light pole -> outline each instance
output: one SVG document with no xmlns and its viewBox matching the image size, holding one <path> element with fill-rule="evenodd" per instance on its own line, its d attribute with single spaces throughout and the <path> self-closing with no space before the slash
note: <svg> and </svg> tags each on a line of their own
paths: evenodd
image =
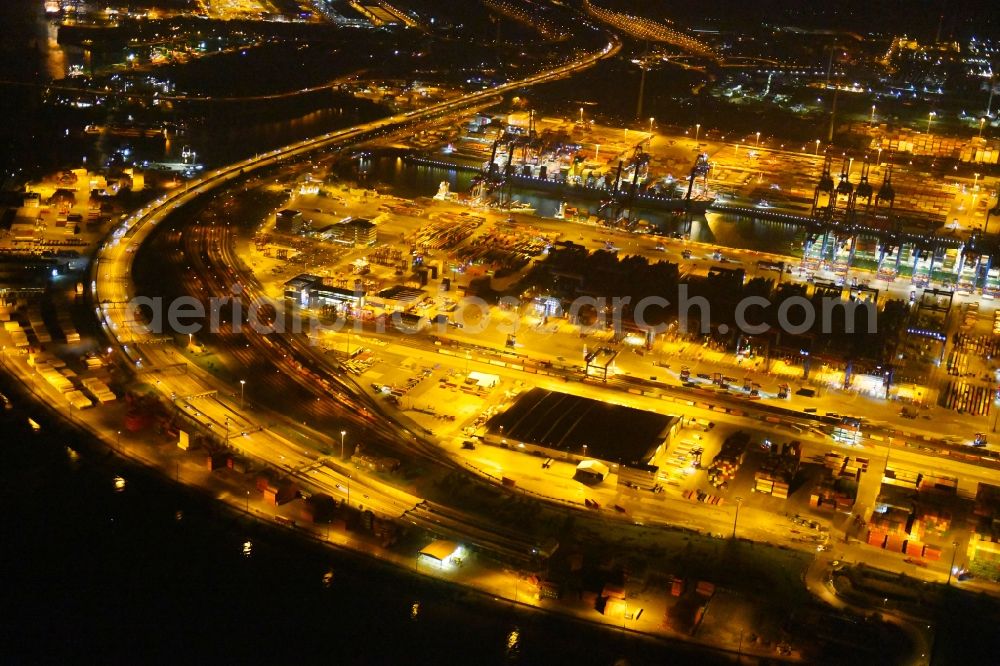
<svg viewBox="0 0 1000 666">
<path fill-rule="evenodd" d="M 983 232 L 984 236 L 988 230 L 988 226 L 991 215 L 1000 215 L 1000 193 L 998 193 L 998 199 L 996 204 L 991 208 L 987 209 L 986 218 L 984 222 Z"/>
<path fill-rule="evenodd" d="M 757 132 L 756 133 L 756 147 L 760 148 L 759 147 L 759 144 L 761 132 L 759 131 Z"/>
<path fill-rule="evenodd" d="M 980 124 L 978 136 L 981 140 L 986 118 L 984 117 L 983 116 L 980 120 Z"/>
<path fill-rule="evenodd" d="M 121 449 L 120 445 L 121 433 L 119 429 L 116 434 L 116 449 L 119 453 Z"/>
<path fill-rule="evenodd" d="M 931 111 L 928 115 L 927 129 L 927 133 L 930 134 L 931 124 L 932 121 L 936 114 L 935 112 Z"/>
<path fill-rule="evenodd" d="M 695 140 L 696 145 L 698 142 L 699 135 L 700 131 L 700 123 L 696 123 L 695 128 L 696 126 Z"/>
<path fill-rule="evenodd" d="M 736 505 L 734 519 L 732 537 L 734 540 L 736 537 L 736 530 L 739 512 L 740 507 L 742 503 L 743 499 L 742 497 L 736 497 L 735 500 Z"/>
<path fill-rule="evenodd" d="M 581 125 L 584 123 L 584 108 L 580 106 L 579 112 L 580 116 L 580 120 L 579 121 Z"/>
<path fill-rule="evenodd" d="M 954 569 L 954 564 L 957 553 L 958 543 L 957 541 L 952 541 L 953 551 L 951 559 L 951 563 L 949 567 L 948 576 L 947 580 L 946 585 L 950 585 Z"/>
<path fill-rule="evenodd" d="M 994 82 L 996 75 L 995 73 L 990 77 L 989 84 L 989 94 L 986 112 L 985 114 L 987 118 L 991 117 L 992 113 L 992 102 L 994 94 L 994 90 L 996 89 Z"/>
<path fill-rule="evenodd" d="M 595 160 L 599 159 L 600 144 L 595 144 Z"/>
<path fill-rule="evenodd" d="M 883 476 L 883 480 L 887 474 L 887 470 L 890 457 L 891 453 L 892 441 L 891 437 L 887 440 L 886 453 L 886 457 L 883 469 Z"/>
<path fill-rule="evenodd" d="M 818 156 L 818 149 L 821 141 L 820 139 L 816 139 L 815 142 L 815 155 Z"/>
<path fill-rule="evenodd" d="M 243 410 L 244 406 L 245 386 L 246 380 L 241 379 L 240 382 L 241 388 L 241 392 L 240 409 Z"/>
<path fill-rule="evenodd" d="M 873 128 L 875 124 L 875 119 L 876 105 L 873 104 L 871 108 L 871 115 L 870 124 Z"/>
<path fill-rule="evenodd" d="M 652 136 L 653 131 L 653 127 L 655 119 L 656 118 L 650 117 L 649 120 L 649 132 Z"/>
<path fill-rule="evenodd" d="M 979 173 L 974 173 L 974 182 L 973 191 L 976 191 L 978 187 L 978 179 L 980 175 Z"/>
<path fill-rule="evenodd" d="M 340 456 L 343 461 L 344 455 L 344 447 L 346 432 L 346 430 L 342 430 L 340 431 L 341 439 L 341 445 Z"/>
</svg>

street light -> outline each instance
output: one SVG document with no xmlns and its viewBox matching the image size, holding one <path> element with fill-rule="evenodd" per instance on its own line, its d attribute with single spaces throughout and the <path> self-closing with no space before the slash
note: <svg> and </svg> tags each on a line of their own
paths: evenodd
<svg viewBox="0 0 1000 666">
<path fill-rule="evenodd" d="M 344 457 L 344 445 L 346 433 L 346 430 L 342 430 L 340 431 L 341 439 L 341 447 L 340 456 L 342 460 Z"/>
<path fill-rule="evenodd" d="M 978 137 L 981 139 L 986 120 L 985 116 L 980 119 L 980 124 Z"/>
<path fill-rule="evenodd" d="M 928 135 L 930 132 L 931 125 L 932 119 L 936 116 L 935 112 L 931 111 L 928 115 L 927 130 Z"/>
<path fill-rule="evenodd" d="M 700 130 L 700 123 L 696 123 L 695 127 L 696 127 L 695 139 L 695 143 L 697 144 Z"/>
<path fill-rule="evenodd" d="M 950 585 L 950 584 L 954 570 L 954 566 L 955 558 L 957 554 L 958 542 L 956 541 L 952 541 L 953 551 L 951 559 L 951 563 L 949 568 L 947 581 L 945 585 Z"/>
<path fill-rule="evenodd" d="M 580 106 L 579 112 L 580 116 L 580 120 L 579 121 L 581 125 L 584 123 L 584 108 Z"/>
<path fill-rule="evenodd" d="M 980 175 L 979 173 L 974 173 L 974 183 L 973 190 L 976 191 L 978 187 L 978 179 Z"/>
<path fill-rule="evenodd" d="M 655 118 L 651 117 L 649 119 L 649 133 L 652 134 L 653 132 L 653 126 Z"/>
<path fill-rule="evenodd" d="M 874 103 L 871 108 L 871 114 L 870 125 L 873 126 L 875 125 L 875 118 L 876 106 Z"/>
<path fill-rule="evenodd" d="M 244 406 L 245 386 L 246 380 L 241 379 L 240 382 L 241 388 L 241 392 L 240 409 L 243 410 Z"/>
<path fill-rule="evenodd" d="M 986 218 L 984 222 L 983 232 L 984 236 L 988 230 L 988 226 L 991 215 L 1000 215 L 1000 194 L 998 194 L 998 199 L 996 204 L 991 208 L 987 209 Z"/>
<path fill-rule="evenodd" d="M 736 537 L 736 529 L 740 507 L 742 503 L 743 499 L 742 497 L 736 497 L 735 500 L 736 505 L 734 519 L 732 537 L 734 540 Z"/>
<path fill-rule="evenodd" d="M 756 147 L 759 147 L 759 144 L 761 132 L 757 130 L 756 135 Z"/>
<path fill-rule="evenodd" d="M 815 155 L 818 156 L 818 149 L 821 141 L 820 139 L 816 139 L 815 142 Z"/>
</svg>

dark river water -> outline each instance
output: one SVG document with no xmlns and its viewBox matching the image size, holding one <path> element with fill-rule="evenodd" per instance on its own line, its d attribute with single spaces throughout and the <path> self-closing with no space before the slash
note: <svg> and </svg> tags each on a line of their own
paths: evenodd
<svg viewBox="0 0 1000 666">
<path fill-rule="evenodd" d="M 805 235 L 801 227 L 792 224 L 754 219 L 742 216 L 724 215 L 710 212 L 704 217 L 693 220 L 691 228 L 691 240 L 716 244 L 721 246 L 773 252 L 800 254 Z M 437 193 L 440 183 L 446 181 L 453 192 L 468 192 L 471 188 L 475 173 L 410 163 L 394 157 L 381 157 L 362 164 L 372 181 L 387 185 L 398 195 L 413 197 L 430 197 Z M 582 212 L 588 210 L 596 214 L 600 202 L 585 198 L 561 197 L 557 194 L 514 187 L 513 195 L 517 200 L 532 205 L 538 214 L 551 217 L 556 213 L 562 201 Z M 683 231 L 686 224 L 674 214 L 648 209 L 640 209 L 637 218 L 646 220 L 666 232 Z"/>
</svg>

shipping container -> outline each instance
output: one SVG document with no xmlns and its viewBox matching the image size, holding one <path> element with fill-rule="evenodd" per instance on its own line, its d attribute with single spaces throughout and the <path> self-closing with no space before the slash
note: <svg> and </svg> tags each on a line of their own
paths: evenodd
<svg viewBox="0 0 1000 666">
<path fill-rule="evenodd" d="M 886 540 L 886 536 L 885 532 L 878 530 L 869 530 L 867 540 L 867 544 L 881 548 L 884 547 Z"/>
</svg>

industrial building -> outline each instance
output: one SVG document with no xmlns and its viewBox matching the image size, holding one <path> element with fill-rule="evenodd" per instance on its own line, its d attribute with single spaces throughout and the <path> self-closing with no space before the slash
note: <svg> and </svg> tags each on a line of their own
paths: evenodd
<svg viewBox="0 0 1000 666">
<path fill-rule="evenodd" d="M 276 214 L 275 230 L 280 233 L 299 234 L 302 230 L 304 222 L 301 212 L 291 209 L 283 209 Z"/>
<path fill-rule="evenodd" d="M 373 302 L 373 305 L 379 306 L 388 311 L 392 311 L 405 310 L 421 301 L 427 294 L 424 290 L 411 288 L 401 285 L 395 285 L 377 293 L 378 302 Z"/>
<path fill-rule="evenodd" d="M 353 290 L 325 285 L 321 277 L 313 274 L 301 274 L 289 280 L 284 285 L 284 294 L 285 298 L 304 308 L 319 307 L 333 307 L 337 309 L 345 306 L 354 309 L 364 307 L 366 295 L 365 290 L 359 287 Z"/>
<path fill-rule="evenodd" d="M 289 280 L 284 285 L 284 293 L 285 299 L 293 301 L 303 307 L 308 307 L 311 299 L 310 290 L 322 284 L 322 277 L 311 274 L 301 274 Z"/>
<path fill-rule="evenodd" d="M 318 236 L 324 240 L 356 248 L 361 247 L 373 247 L 377 241 L 377 226 L 369 220 L 361 218 L 353 218 L 348 220 L 329 225 L 316 232 Z"/>
<path fill-rule="evenodd" d="M 680 418 L 562 393 L 535 388 L 519 396 L 511 407 L 487 421 L 483 440 L 487 443 L 558 458 L 577 459 L 593 459 L 614 465 L 645 466 L 666 449 L 680 427 Z"/>
</svg>

